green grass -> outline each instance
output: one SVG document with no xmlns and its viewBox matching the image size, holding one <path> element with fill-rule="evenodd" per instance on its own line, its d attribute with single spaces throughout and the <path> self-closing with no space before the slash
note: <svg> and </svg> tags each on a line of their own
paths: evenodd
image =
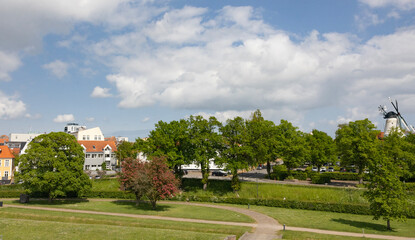
<svg viewBox="0 0 415 240">
<path fill-rule="evenodd" d="M 86 210 L 104 212 L 124 213 L 162 216 L 182 218 L 198 219 L 222 221 L 241 222 L 246 222 L 251 223 L 255 221 L 246 215 L 223 209 L 212 208 L 208 207 L 194 206 L 167 203 L 165 202 L 157 204 L 157 210 L 152 210 L 151 205 L 147 203 L 142 203 L 137 207 L 134 202 L 126 201 L 82 201 L 60 200 L 54 200 L 52 204 L 48 204 L 48 202 L 44 200 L 38 200 L 36 201 L 32 200 L 26 205 L 33 206 L 38 206 L 60 208 Z M 7 201 L 4 203 L 18 204 L 17 201 Z"/>
<path fill-rule="evenodd" d="M 86 214 L 68 213 L 61 213 L 24 209 L 9 209 L 5 208 L 0 210 L 0 223 L 2 227 L 0 231 L 4 239 L 224 239 L 225 236 L 232 235 L 240 236 L 244 232 L 249 229 L 241 227 L 188 223 L 178 223 L 169 221 L 138 219 L 133 219 L 126 217 L 102 216 L 91 216 Z"/>
<path fill-rule="evenodd" d="M 350 239 L 355 240 L 361 239 L 370 240 L 373 238 L 366 238 L 343 236 L 330 235 L 313 233 L 306 232 L 286 231 L 281 231 L 280 233 L 281 235 L 282 233 L 283 237 L 282 239 L 301 240 L 305 239 L 310 240 L 346 240 Z"/>
<path fill-rule="evenodd" d="M 288 226 L 320 229 L 338 231 L 353 232 L 362 233 L 364 228 L 365 233 L 400 236 L 415 237 L 415 219 L 409 219 L 405 222 L 392 221 L 391 224 L 393 230 L 389 232 L 386 228 L 386 221 L 380 220 L 373 220 L 372 216 L 352 214 L 317 211 L 278 208 L 259 206 L 251 206 L 251 209 L 257 211 L 275 218 L 280 224 L 284 224 Z"/>
<path fill-rule="evenodd" d="M 262 199 L 284 199 L 288 200 L 309 201 L 334 202 L 339 203 L 361 203 L 365 204 L 368 202 L 362 196 L 363 190 L 352 188 L 343 188 L 321 187 L 310 186 L 290 185 L 259 183 L 258 186 L 258 197 Z M 187 191 L 187 194 L 191 194 L 201 196 L 209 196 L 220 195 L 224 197 L 233 197 L 237 196 L 231 191 L 220 193 L 217 189 L 211 188 L 206 191 L 194 188 Z M 256 198 L 257 194 L 257 184 L 252 182 L 245 182 L 241 184 L 241 189 L 238 193 L 241 198 Z"/>
</svg>

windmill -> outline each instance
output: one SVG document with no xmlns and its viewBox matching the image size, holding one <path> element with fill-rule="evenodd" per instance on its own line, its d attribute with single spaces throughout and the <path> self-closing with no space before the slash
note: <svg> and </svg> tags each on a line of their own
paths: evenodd
<svg viewBox="0 0 415 240">
<path fill-rule="evenodd" d="M 392 129 L 393 128 L 397 128 L 405 133 L 415 133 L 415 130 L 413 126 L 407 124 L 406 120 L 402 116 L 399 111 L 397 99 L 394 104 L 390 97 L 389 99 L 396 112 L 392 111 L 387 112 L 387 110 L 386 106 L 379 106 L 379 110 L 383 115 L 386 120 L 384 132 L 387 136 Z"/>
</svg>

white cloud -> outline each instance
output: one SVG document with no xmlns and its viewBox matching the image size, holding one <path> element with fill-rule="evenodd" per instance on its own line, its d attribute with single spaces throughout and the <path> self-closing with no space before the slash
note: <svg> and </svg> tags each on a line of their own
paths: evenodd
<svg viewBox="0 0 415 240">
<path fill-rule="evenodd" d="M 91 97 L 98 98 L 107 98 L 112 96 L 113 95 L 109 93 L 110 89 L 108 88 L 102 88 L 98 86 L 96 86 L 91 94 Z"/>
<path fill-rule="evenodd" d="M 19 58 L 16 54 L 11 53 L 7 53 L 3 52 L 0 50 L 0 80 L 6 80 L 6 81 L 11 79 L 9 73 L 17 69 L 21 64 L 21 62 Z"/>
<path fill-rule="evenodd" d="M 164 40 L 157 34 L 150 36 L 161 43 L 148 48 L 151 43 L 146 37 L 150 33 L 158 33 L 160 27 L 153 23 L 136 31 L 110 38 L 98 43 L 91 47 L 98 55 L 107 57 L 109 65 L 115 72 L 107 76 L 107 80 L 115 86 L 120 98 L 119 106 L 125 108 L 133 108 L 160 105 L 180 109 L 193 109 L 207 114 L 212 113 L 220 119 L 230 118 L 246 113 L 247 118 L 252 110 L 259 108 L 277 120 L 281 118 L 287 119 L 300 126 L 306 112 L 321 107 L 359 106 L 360 112 L 375 116 L 378 105 L 385 101 L 386 96 L 396 96 L 405 101 L 415 95 L 415 75 L 413 71 L 415 60 L 415 28 L 406 28 L 390 34 L 376 36 L 363 43 L 350 34 L 312 32 L 307 36 L 301 39 L 292 40 L 289 34 L 272 28 L 261 20 L 250 7 L 226 7 L 215 16 L 207 16 L 204 9 L 186 8 L 172 11 L 159 20 L 164 23 L 169 15 L 168 24 L 175 26 L 183 22 L 192 22 L 192 26 L 182 39 L 172 37 L 172 41 Z M 339 117 L 339 121 L 352 119 L 353 114 L 345 112 L 345 117 Z M 185 15 L 186 10 L 192 13 Z M 301 125 L 309 127 L 309 123 Z"/>
<path fill-rule="evenodd" d="M 401 10 L 410 10 L 415 8 L 415 1 L 411 0 L 361 0 L 359 1 L 367 5 L 372 8 L 395 7 Z"/>
<path fill-rule="evenodd" d="M 74 114 L 61 114 L 63 115 L 58 115 L 57 117 L 53 119 L 53 121 L 58 123 L 69 122 L 73 122 L 75 119 L 73 115 Z"/>
<path fill-rule="evenodd" d="M 25 113 L 25 118 L 32 119 L 39 119 L 43 116 L 42 115 L 38 113 L 39 114 L 33 114 L 27 113 L 26 115 Z"/>
<path fill-rule="evenodd" d="M 93 117 L 88 117 L 87 116 L 86 121 L 91 122 L 95 121 L 95 118 Z"/>
<path fill-rule="evenodd" d="M 149 117 L 144 117 L 146 118 L 142 119 L 141 123 L 142 121 L 144 123 L 149 121 L 151 119 Z"/>
<path fill-rule="evenodd" d="M 56 60 L 50 63 L 42 65 L 43 68 L 49 71 L 58 78 L 62 78 L 67 75 L 67 73 L 69 65 L 66 63 L 59 60 Z"/>
<path fill-rule="evenodd" d="M 17 99 L 17 96 L 9 96 L 0 91 L 0 119 L 4 119 L 5 120 L 10 119 L 14 119 L 25 115 L 26 109 L 26 104 L 20 100 Z"/>
</svg>

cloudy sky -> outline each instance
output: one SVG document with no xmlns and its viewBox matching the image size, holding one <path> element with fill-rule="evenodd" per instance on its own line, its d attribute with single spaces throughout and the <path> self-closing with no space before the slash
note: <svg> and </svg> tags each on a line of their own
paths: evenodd
<svg viewBox="0 0 415 240">
<path fill-rule="evenodd" d="M 345 1 L 319 0 L 279 0 L 247 1 L 213 0 L 209 1 L 191 0 L 36 0 L 0 0 L 0 134 L 61 131 L 67 122 L 74 122 L 91 127 L 100 126 L 105 135 L 125 135 L 132 139 L 145 136 L 159 120 L 167 121 L 176 120 L 192 115 L 215 116 L 221 121 L 238 116 L 248 118 L 254 109 L 261 109 L 265 118 L 279 123 L 280 119 L 288 119 L 305 132 L 315 128 L 333 135 L 339 123 L 368 118 L 383 129 L 384 122 L 377 109 L 380 104 L 392 109 L 387 97 L 398 99 L 401 112 L 408 122 L 415 126 L 415 0 L 367 0 Z"/>
</svg>

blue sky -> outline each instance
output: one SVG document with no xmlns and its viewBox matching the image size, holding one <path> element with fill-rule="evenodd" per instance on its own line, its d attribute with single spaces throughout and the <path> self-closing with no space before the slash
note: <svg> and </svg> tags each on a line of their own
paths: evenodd
<svg viewBox="0 0 415 240">
<path fill-rule="evenodd" d="M 314 1 L 298 0 L 238 1 L 214 0 L 210 1 L 92 0 L 66 0 L 12 1 L 0 0 L 0 130 L 1 134 L 61 131 L 67 122 L 75 122 L 91 127 L 100 126 L 105 135 L 124 135 L 132 139 L 145 136 L 159 120 L 168 121 L 181 119 L 192 115 L 215 116 L 221 121 L 238 116 L 248 118 L 255 109 L 261 109 L 264 117 L 278 124 L 281 119 L 287 119 L 307 133 L 315 128 L 324 131 L 333 136 L 338 124 L 361 119 L 368 118 L 383 129 L 383 120 L 377 109 L 380 104 L 392 109 L 387 97 L 398 99 L 401 113 L 409 123 L 415 125 L 415 15 L 415 0 L 367 0 L 345 1 L 320 0 Z"/>
</svg>

